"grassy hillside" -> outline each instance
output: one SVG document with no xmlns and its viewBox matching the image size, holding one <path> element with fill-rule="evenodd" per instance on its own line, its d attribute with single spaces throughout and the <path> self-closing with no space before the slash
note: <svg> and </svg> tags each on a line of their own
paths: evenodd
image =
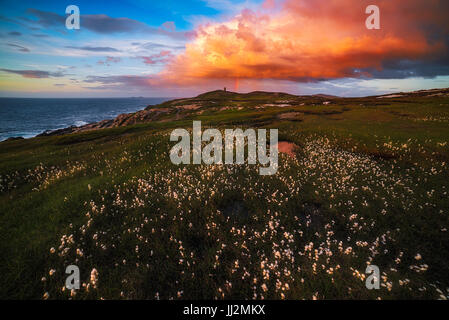
<svg viewBox="0 0 449 320">
<path fill-rule="evenodd" d="M 148 112 L 159 109 L 151 119 L 129 126 L 0 143 L 0 272 L 0 298 L 7 299 L 100 299 L 193 299 L 200 298 L 313 299 L 366 299 L 441 298 L 449 296 L 449 199 L 449 98 L 447 90 L 398 95 L 394 97 L 340 98 L 321 96 L 303 97 L 277 93 L 254 92 L 246 95 L 217 91 L 189 99 L 180 99 L 147 108 Z M 201 120 L 204 127 L 279 128 L 279 139 L 298 145 L 294 159 L 281 153 L 279 172 L 272 176 L 259 176 L 256 165 L 209 166 L 201 165 L 175 166 L 169 161 L 170 131 L 177 127 L 191 128 L 193 120 Z M 75 293 L 64 291 L 65 267 L 71 264 L 79 265 L 83 287 Z M 382 274 L 381 290 L 366 290 L 364 278 L 367 264 L 378 265 Z"/>
</svg>

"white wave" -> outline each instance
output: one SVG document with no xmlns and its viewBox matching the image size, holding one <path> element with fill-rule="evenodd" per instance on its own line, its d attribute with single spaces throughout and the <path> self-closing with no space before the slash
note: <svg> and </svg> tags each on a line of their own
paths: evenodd
<svg viewBox="0 0 449 320">
<path fill-rule="evenodd" d="M 76 121 L 75 122 L 75 126 L 79 127 L 84 125 L 88 124 L 87 122 L 80 120 Z"/>
</svg>

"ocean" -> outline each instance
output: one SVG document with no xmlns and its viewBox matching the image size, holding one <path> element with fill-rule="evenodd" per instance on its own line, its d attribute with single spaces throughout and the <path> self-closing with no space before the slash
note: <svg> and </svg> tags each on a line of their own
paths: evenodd
<svg viewBox="0 0 449 320">
<path fill-rule="evenodd" d="M 111 119 L 122 113 L 129 113 L 144 109 L 147 106 L 151 104 L 158 104 L 173 98 L 47 98 L 0 98 L 0 142 L 11 137 L 21 137 L 28 138 L 33 137 L 47 130 L 54 130 L 69 127 L 73 125 L 78 126 L 107 119 Z"/>
</svg>

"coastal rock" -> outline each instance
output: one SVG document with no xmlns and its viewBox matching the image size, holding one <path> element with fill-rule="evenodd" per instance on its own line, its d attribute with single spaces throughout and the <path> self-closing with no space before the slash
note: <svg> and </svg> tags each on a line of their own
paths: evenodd
<svg viewBox="0 0 449 320">
<path fill-rule="evenodd" d="M 247 108 L 259 109 L 263 109 L 267 107 L 282 108 L 287 108 L 286 112 L 277 115 L 278 120 L 303 121 L 301 114 L 333 115 L 342 113 L 342 111 L 332 110 L 324 110 L 317 113 L 309 110 L 289 111 L 288 108 L 322 105 L 342 105 L 346 103 L 357 103 L 359 98 L 342 98 L 335 96 L 321 94 L 308 96 L 296 96 L 291 94 L 256 91 L 244 94 L 220 90 L 210 92 L 201 94 L 193 98 L 187 98 L 171 100 L 158 105 L 149 105 L 143 110 L 127 114 L 120 114 L 114 119 L 110 119 L 88 124 L 81 126 L 72 126 L 67 128 L 55 130 L 48 130 L 38 135 L 37 137 L 61 135 L 67 134 L 107 128 L 113 128 L 157 121 L 163 122 L 180 120 L 191 114 L 200 115 L 206 110 L 225 111 L 236 108 L 242 110 L 241 103 L 247 103 Z M 440 97 L 449 95 L 449 88 L 442 89 L 424 90 L 405 93 L 398 93 L 364 98 L 364 101 L 374 101 L 378 99 L 391 98 L 401 99 L 414 98 Z"/>
<path fill-rule="evenodd" d="M 82 126 L 72 126 L 67 128 L 54 130 L 47 130 L 37 136 L 39 137 L 61 135 L 72 133 L 75 133 L 93 130 L 109 128 L 113 128 L 137 124 L 141 123 L 145 123 L 156 120 L 159 116 L 159 115 L 167 113 L 170 111 L 168 108 L 156 108 L 152 109 L 147 109 L 139 111 L 134 113 L 126 114 L 122 114 L 118 115 L 115 119 L 109 119 L 87 124 Z"/>
<path fill-rule="evenodd" d="M 11 137 L 5 140 L 6 141 L 11 141 L 22 140 L 25 138 L 21 137 Z"/>
<path fill-rule="evenodd" d="M 47 130 L 36 136 L 39 137 L 52 136 L 57 135 L 61 135 L 75 132 L 76 126 L 72 126 L 70 127 L 61 129 L 53 130 Z"/>
</svg>

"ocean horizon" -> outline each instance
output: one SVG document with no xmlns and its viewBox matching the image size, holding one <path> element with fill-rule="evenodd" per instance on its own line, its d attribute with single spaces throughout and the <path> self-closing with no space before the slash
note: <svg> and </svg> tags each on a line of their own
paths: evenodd
<svg viewBox="0 0 449 320">
<path fill-rule="evenodd" d="M 107 119 L 112 119 L 123 113 L 130 113 L 142 110 L 149 105 L 158 104 L 173 99 L 170 97 L 156 97 L 102 98 L 14 98 L 0 97 L 0 142 L 12 137 L 31 138 L 47 130 L 53 130 L 65 128 L 72 126 L 79 126 Z"/>
</svg>

